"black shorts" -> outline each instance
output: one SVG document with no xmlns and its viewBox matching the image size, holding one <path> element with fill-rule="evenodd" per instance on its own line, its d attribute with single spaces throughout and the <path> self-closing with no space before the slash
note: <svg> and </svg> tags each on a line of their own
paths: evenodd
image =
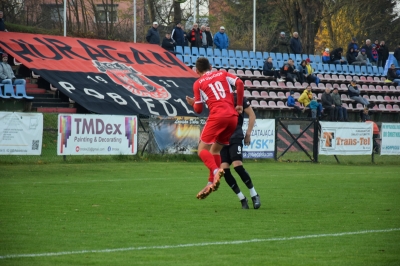
<svg viewBox="0 0 400 266">
<path fill-rule="evenodd" d="M 239 143 L 233 143 L 228 146 L 224 146 L 221 151 L 220 153 L 221 157 L 221 162 L 224 163 L 224 162 L 229 164 L 229 165 L 234 161 L 242 161 L 243 159 L 243 153 L 242 155 L 243 148 L 243 144 Z"/>
</svg>

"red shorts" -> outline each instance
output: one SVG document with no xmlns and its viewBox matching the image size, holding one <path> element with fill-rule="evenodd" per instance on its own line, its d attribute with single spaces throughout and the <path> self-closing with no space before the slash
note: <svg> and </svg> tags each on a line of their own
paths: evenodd
<svg viewBox="0 0 400 266">
<path fill-rule="evenodd" d="M 228 145 L 230 138 L 234 132 L 236 128 L 238 121 L 238 116 L 233 116 L 231 117 L 214 117 L 216 118 L 210 117 L 208 118 L 201 134 L 200 139 L 203 142 L 207 144 L 212 144 L 216 142 L 221 144 Z"/>
</svg>

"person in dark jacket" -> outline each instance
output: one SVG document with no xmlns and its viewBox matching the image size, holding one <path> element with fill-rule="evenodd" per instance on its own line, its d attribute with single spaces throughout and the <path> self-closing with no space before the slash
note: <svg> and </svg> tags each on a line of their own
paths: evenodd
<svg viewBox="0 0 400 266">
<path fill-rule="evenodd" d="M 190 31 L 189 40 L 191 44 L 191 47 L 198 47 L 196 48 L 202 47 L 202 33 L 200 29 L 199 28 L 197 23 L 194 23 L 193 26 L 192 30 Z"/>
<path fill-rule="evenodd" d="M 385 45 L 385 41 L 381 41 L 378 50 L 378 66 L 385 67 L 387 59 L 389 58 L 389 50 L 387 46 Z"/>
<path fill-rule="evenodd" d="M 325 88 L 325 92 L 322 95 L 321 99 L 322 107 L 324 108 L 324 112 L 325 114 L 329 114 L 329 119 L 330 121 L 334 121 L 335 104 L 333 99 L 330 93 L 331 93 L 330 88 Z"/>
<path fill-rule="evenodd" d="M 152 27 L 149 29 L 147 34 L 146 37 L 147 42 L 151 44 L 155 44 L 160 45 L 160 38 L 159 33 L 157 29 L 158 25 L 158 22 L 153 22 Z"/>
<path fill-rule="evenodd" d="M 178 22 L 172 32 L 171 37 L 171 38 L 174 42 L 176 46 L 184 46 L 185 36 L 185 32 L 183 31 L 181 22 Z"/>
<path fill-rule="evenodd" d="M 281 53 L 288 53 L 289 55 L 289 43 L 290 41 L 288 36 L 286 36 L 285 32 L 281 32 L 276 42 L 275 47 L 277 47 L 277 51 Z"/>
<path fill-rule="evenodd" d="M 336 64 L 347 64 L 347 61 L 342 59 L 343 48 L 341 47 L 334 49 L 330 54 L 331 59 L 331 63 Z"/>
<path fill-rule="evenodd" d="M 210 30 L 210 27 L 208 26 L 206 26 L 205 35 L 206 33 L 207 42 L 207 46 L 211 48 L 213 47 L 213 36 Z"/>
<path fill-rule="evenodd" d="M 171 38 L 171 34 L 167 33 L 166 34 L 166 35 L 162 42 L 162 43 L 161 47 L 168 51 L 173 52 L 174 52 L 174 48 L 175 48 L 174 42 Z"/>
<path fill-rule="evenodd" d="M 367 39 L 365 45 L 361 47 L 363 48 L 361 49 L 365 49 L 367 57 L 372 65 L 376 65 L 377 62 L 375 60 L 372 53 L 372 49 L 371 40 L 369 39 Z"/>
<path fill-rule="evenodd" d="M 351 46 L 346 53 L 346 58 L 348 62 L 349 65 L 359 65 L 360 63 L 361 62 L 356 62 L 356 56 L 354 54 L 354 50 Z"/>
<path fill-rule="evenodd" d="M 4 31 L 8 32 L 7 31 L 5 27 L 3 16 L 3 11 L 0 11 L 0 31 Z"/>
<path fill-rule="evenodd" d="M 370 105 L 369 101 L 361 96 L 361 93 L 359 88 L 357 85 L 355 80 L 351 80 L 350 84 L 348 87 L 348 95 L 350 98 L 351 99 L 365 106 L 372 108 L 373 106 Z"/>
<path fill-rule="evenodd" d="M 290 94 L 287 100 L 287 106 L 290 107 L 294 108 L 295 114 L 294 114 L 296 118 L 298 118 L 303 109 L 303 108 L 300 107 L 295 104 L 295 100 L 296 101 L 294 97 L 293 98 L 294 92 L 292 91 L 290 91 Z"/>
<path fill-rule="evenodd" d="M 349 43 L 347 50 L 350 50 L 351 47 L 353 49 L 353 53 L 354 57 L 358 57 L 357 56 L 359 52 L 359 47 L 357 43 L 356 44 L 357 40 L 354 36 L 351 41 L 351 43 Z"/>
<path fill-rule="evenodd" d="M 281 68 L 281 74 L 286 77 L 286 79 L 287 81 L 296 82 L 298 78 L 298 71 L 294 65 L 294 62 L 292 58 L 289 58 L 287 63 Z"/>
<path fill-rule="evenodd" d="M 391 66 L 388 70 L 387 75 L 387 79 L 397 84 L 396 86 L 400 86 L 400 75 L 397 75 L 395 65 L 393 64 L 391 64 Z"/>
<path fill-rule="evenodd" d="M 301 54 L 302 52 L 302 45 L 299 39 L 298 33 L 294 31 L 293 36 L 290 41 L 290 48 L 293 54 Z"/>
<path fill-rule="evenodd" d="M 275 78 L 278 82 L 282 82 L 284 81 L 281 77 L 279 70 L 275 69 L 272 62 L 272 57 L 268 57 L 266 61 L 264 62 L 263 71 L 263 75 L 266 76 L 274 76 Z"/>
</svg>

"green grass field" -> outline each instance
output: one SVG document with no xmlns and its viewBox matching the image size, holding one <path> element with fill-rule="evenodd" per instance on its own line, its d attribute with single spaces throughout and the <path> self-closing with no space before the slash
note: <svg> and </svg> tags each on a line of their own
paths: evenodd
<svg viewBox="0 0 400 266">
<path fill-rule="evenodd" d="M 218 191 L 201 201 L 194 196 L 206 183 L 207 170 L 200 162 L 121 162 L 89 163 L 13 164 L 0 164 L 0 265 L 223 265 L 400 265 L 400 164 L 381 165 L 327 164 L 260 162 L 246 162 L 245 167 L 251 175 L 257 191 L 261 195 L 262 205 L 260 209 L 242 210 L 237 197 L 228 187 L 224 180 Z M 249 197 L 248 190 L 238 177 L 238 182 L 245 195 Z"/>
</svg>

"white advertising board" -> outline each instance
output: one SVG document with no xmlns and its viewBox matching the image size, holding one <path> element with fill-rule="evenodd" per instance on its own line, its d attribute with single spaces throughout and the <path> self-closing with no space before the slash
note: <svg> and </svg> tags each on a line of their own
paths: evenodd
<svg viewBox="0 0 400 266">
<path fill-rule="evenodd" d="M 137 153 L 137 116 L 100 115 L 60 114 L 58 117 L 58 130 L 57 153 L 59 155 L 132 155 Z"/>
<path fill-rule="evenodd" d="M 43 124 L 43 115 L 40 113 L 30 113 L 8 112 L 0 112 L 0 155 L 40 155 L 42 148 Z"/>
<path fill-rule="evenodd" d="M 247 159 L 256 158 L 274 158 L 275 148 L 275 119 L 256 119 L 256 121 L 251 134 L 251 141 L 249 146 L 243 146 L 243 158 L 249 158 Z M 244 133 L 246 132 L 248 125 L 248 118 L 244 119 L 243 128 Z"/>
<path fill-rule="evenodd" d="M 321 126 L 321 133 L 319 145 L 319 154 L 324 155 L 367 155 L 372 153 L 373 143 L 373 127 L 372 123 L 354 123 L 332 122 L 320 122 Z"/>
<path fill-rule="evenodd" d="M 390 123 L 382 123 L 381 132 L 381 155 L 400 155 L 400 124 Z"/>
</svg>

